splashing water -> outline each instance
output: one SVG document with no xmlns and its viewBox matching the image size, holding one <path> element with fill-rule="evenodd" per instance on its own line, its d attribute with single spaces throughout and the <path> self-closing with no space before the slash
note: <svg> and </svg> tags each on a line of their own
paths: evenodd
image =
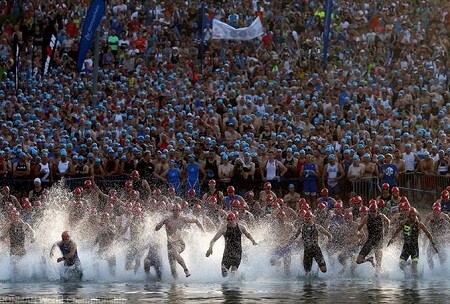
<svg viewBox="0 0 450 304">
<path fill-rule="evenodd" d="M 68 213 L 61 207 L 71 199 L 70 193 L 60 185 L 51 188 L 42 221 L 35 229 L 35 243 L 26 241 L 27 254 L 14 264 L 11 259 L 7 245 L 0 248 L 0 282 L 58 282 L 60 264 L 56 263 L 56 259 L 61 254 L 56 250 L 52 259 L 49 255 L 51 246 L 60 239 L 62 231 L 69 230 L 67 225 Z M 295 249 L 292 256 L 291 275 L 285 277 L 281 266 L 271 266 L 272 249 L 270 240 L 273 232 L 264 224 L 249 228 L 259 245 L 254 247 L 243 235 L 243 257 L 237 278 L 240 282 L 292 282 L 305 279 L 301 260 L 303 253 L 301 249 Z M 111 275 L 106 260 L 100 258 L 97 252 L 99 246 L 94 246 L 95 226 L 88 230 L 84 226 L 70 229 L 72 239 L 78 244 L 78 253 L 84 270 L 83 281 L 101 283 L 147 282 L 142 263 L 148 251 L 142 250 L 141 266 L 136 274 L 131 270 L 125 270 L 126 244 L 117 244 L 113 248 L 117 258 L 116 275 Z M 184 237 L 186 248 L 182 255 L 192 275 L 189 279 L 184 277 L 182 268 L 178 265 L 179 282 L 215 284 L 233 280 L 233 278 L 221 278 L 221 261 L 224 248 L 223 238 L 216 242 L 212 256 L 206 259 L 205 255 L 215 231 L 203 233 L 194 225 L 185 229 Z M 317 265 L 312 266 L 319 280 L 332 282 L 338 278 L 342 280 L 363 280 L 375 278 L 375 269 L 368 263 L 357 266 L 353 276 L 348 273 L 338 274 L 342 267 L 334 256 L 329 256 L 324 246 L 321 245 L 329 271 L 324 274 L 318 272 Z M 163 265 L 163 282 L 173 282 L 171 275 L 167 257 L 166 234 L 164 229 L 155 232 L 155 226 L 164 215 L 155 215 L 145 217 L 145 228 L 143 232 L 147 239 L 152 239 L 160 246 Z M 401 246 L 391 246 L 383 250 L 382 278 L 393 280 L 404 280 L 405 276 L 398 266 Z M 444 279 L 450 269 L 448 264 L 441 266 L 435 256 L 435 270 L 430 270 L 427 264 L 425 246 L 421 241 L 419 268 L 422 272 L 421 279 L 428 280 Z M 154 270 L 152 268 L 150 280 L 155 280 Z"/>
</svg>

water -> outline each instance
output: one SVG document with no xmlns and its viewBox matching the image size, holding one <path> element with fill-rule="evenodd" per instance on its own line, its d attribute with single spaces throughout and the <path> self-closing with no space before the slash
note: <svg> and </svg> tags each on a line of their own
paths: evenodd
<svg viewBox="0 0 450 304">
<path fill-rule="evenodd" d="M 4 282 L 0 284 L 0 302 L 54 303 L 75 302 L 82 303 L 113 302 L 120 303 L 125 302 L 134 303 L 138 301 L 147 302 L 192 303 L 292 303 L 312 302 L 357 303 L 447 303 L 449 296 L 449 284 L 444 280 L 365 280 L 355 279 L 321 280 L 309 281 L 267 281 L 207 283 L 170 282 L 153 283 L 143 282 L 126 282 L 104 283 L 84 281 L 78 284 L 72 283 L 43 282 L 27 283 L 10 283 Z"/>
<path fill-rule="evenodd" d="M 182 269 L 178 266 L 179 279 L 175 281 L 171 278 L 167 260 L 166 237 L 164 229 L 158 232 L 154 231 L 155 224 L 161 217 L 147 219 L 146 233 L 161 245 L 164 266 L 162 282 L 158 282 L 152 277 L 147 279 L 142 266 L 137 273 L 125 270 L 126 246 L 116 246 L 117 262 L 116 276 L 111 276 L 106 261 L 98 258 L 97 248 L 93 246 L 93 235 L 92 230 L 75 229 L 71 231 L 72 237 L 77 244 L 84 271 L 83 281 L 78 283 L 60 283 L 59 278 L 59 266 L 55 259 L 61 255 L 56 251 L 53 258 L 49 258 L 49 250 L 52 244 L 60 239 L 61 232 L 67 228 L 65 224 L 68 215 L 61 211 L 48 211 L 42 225 L 36 229 L 36 242 L 27 244 L 27 255 L 13 267 L 9 257 L 8 249 L 4 244 L 0 248 L 0 302 L 53 303 L 62 303 L 69 302 L 80 303 L 125 302 L 134 303 L 138 301 L 146 302 L 189 303 L 301 303 L 305 302 L 344 303 L 446 303 L 450 297 L 450 282 L 447 277 L 450 265 L 440 266 L 436 257 L 434 270 L 430 270 L 426 264 L 426 251 L 421 247 L 419 267 L 422 275 L 418 278 L 406 277 L 398 268 L 399 247 L 391 246 L 384 250 L 383 273 L 377 277 L 374 270 L 368 263 L 358 266 L 354 275 L 348 273 L 338 274 L 342 266 L 324 252 L 329 271 L 325 274 L 318 273 L 317 267 L 313 265 L 313 270 L 316 274 L 311 278 L 305 278 L 301 264 L 302 252 L 298 249 L 292 256 L 291 275 L 285 276 L 281 268 L 270 265 L 271 253 L 266 228 L 254 229 L 250 231 L 261 245 L 252 246 L 250 241 L 243 237 L 244 257 L 236 277 L 221 278 L 220 266 L 224 245 L 223 239 L 216 242 L 212 256 L 208 258 L 204 257 L 214 232 L 202 234 L 195 225 L 187 228 L 185 236 L 186 250 L 182 254 L 192 274 L 189 278 L 182 277 Z M 51 203 L 61 203 L 70 198 L 62 189 L 52 190 Z"/>
</svg>

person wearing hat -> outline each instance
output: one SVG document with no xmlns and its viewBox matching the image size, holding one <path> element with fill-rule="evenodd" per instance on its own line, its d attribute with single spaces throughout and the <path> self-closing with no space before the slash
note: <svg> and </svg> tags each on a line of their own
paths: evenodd
<svg viewBox="0 0 450 304">
<path fill-rule="evenodd" d="M 77 245 L 71 238 L 68 231 L 64 231 L 61 236 L 62 240 L 55 243 L 52 247 L 50 251 L 50 257 L 53 258 L 55 248 L 58 247 L 62 253 L 61 257 L 57 258 L 57 263 L 64 262 L 64 266 L 60 270 L 60 276 L 61 280 L 66 281 L 70 281 L 74 280 L 78 281 L 82 279 L 83 275 L 83 272 L 80 259 L 79 258 L 77 250 Z"/>
<path fill-rule="evenodd" d="M 301 198 L 300 194 L 295 191 L 295 185 L 291 183 L 291 184 L 288 185 L 289 192 L 283 197 L 283 199 L 286 205 L 294 210 L 299 210 L 299 199 Z"/>
<path fill-rule="evenodd" d="M 377 271 L 381 270 L 381 265 L 383 253 L 382 249 L 385 232 L 389 230 L 390 224 L 390 220 L 383 214 L 378 211 L 377 203 L 372 203 L 374 204 L 370 204 L 369 209 L 368 215 L 362 218 L 359 224 L 357 231 L 360 231 L 366 227 L 368 235 L 366 241 L 362 247 L 357 257 L 356 263 L 361 264 L 367 262 L 371 263 L 373 267 L 377 267 Z M 375 257 L 367 257 L 373 250 Z"/>
<path fill-rule="evenodd" d="M 14 207 L 18 210 L 19 210 L 23 209 L 19 201 L 16 196 L 12 195 L 10 191 L 10 187 L 6 185 L 2 187 L 2 189 L 0 197 L 0 211 L 1 213 L 5 218 L 8 214 L 8 206 L 10 206 Z"/>
<path fill-rule="evenodd" d="M 150 150 L 145 150 L 143 154 L 143 155 L 136 164 L 136 169 L 138 172 L 140 177 L 147 181 L 149 183 L 154 183 L 152 182 L 156 181 L 155 166 L 152 160 L 152 154 Z M 134 152 L 138 154 L 141 153 L 141 150 L 136 148 Z"/>
<path fill-rule="evenodd" d="M 426 150 L 423 152 L 424 158 L 420 160 L 419 167 L 419 171 L 422 175 L 421 182 L 420 184 L 422 188 L 422 190 L 433 190 L 435 187 L 435 179 L 431 176 L 435 174 L 435 162 L 428 151 Z"/>
<path fill-rule="evenodd" d="M 69 172 L 69 169 L 71 165 L 70 159 L 69 161 L 68 156 L 66 149 L 60 149 L 59 153 L 60 157 L 55 159 L 56 163 L 54 176 L 58 179 L 68 176 Z"/>
<path fill-rule="evenodd" d="M 30 176 L 31 170 L 31 168 L 29 160 L 27 159 L 27 155 L 23 152 L 20 151 L 18 155 L 18 160 L 13 166 L 12 172 L 12 176 L 16 184 L 15 187 L 19 192 L 23 192 L 25 191 L 27 187 L 27 183 L 24 181 Z"/>
<path fill-rule="evenodd" d="M 52 169 L 52 165 L 49 161 L 48 154 L 49 153 L 45 152 L 41 154 L 40 161 L 38 164 L 37 172 L 37 176 L 41 179 L 41 184 L 46 185 L 50 183 L 52 176 L 51 177 Z"/>
<path fill-rule="evenodd" d="M 384 162 L 380 167 L 379 173 L 380 173 L 380 184 L 387 183 L 392 187 L 397 186 L 398 174 L 398 167 L 394 164 L 392 162 L 393 158 L 392 154 L 388 153 L 387 153 L 384 158 Z"/>
<path fill-rule="evenodd" d="M 224 152 L 222 152 L 221 157 L 221 163 L 219 164 L 218 171 L 220 185 L 219 188 L 224 189 L 226 189 L 230 183 L 234 167 L 232 163 L 229 160 L 228 154 Z"/>
<path fill-rule="evenodd" d="M 366 152 L 362 156 L 362 166 L 364 166 L 364 172 L 362 178 L 362 188 L 363 192 L 359 193 L 361 195 L 365 194 L 367 199 L 375 196 L 375 188 L 378 182 L 378 169 L 377 165 L 373 162 L 371 158 L 371 154 Z"/>
<path fill-rule="evenodd" d="M 253 237 L 247 229 L 247 227 L 238 221 L 238 219 L 235 213 L 232 212 L 227 215 L 227 224 L 222 226 L 217 232 L 210 242 L 210 246 L 206 253 L 206 257 L 212 256 L 213 250 L 213 245 L 222 235 L 225 239 L 225 247 L 223 255 L 221 264 L 221 268 L 222 276 L 227 277 L 231 267 L 231 273 L 235 276 L 240 265 L 242 256 L 242 242 L 241 235 L 243 234 L 251 241 L 253 245 L 257 245 L 257 243 Z"/>
<path fill-rule="evenodd" d="M 88 175 L 89 173 L 89 169 L 88 165 L 84 163 L 84 157 L 80 155 L 74 155 L 72 159 L 72 162 L 70 167 L 69 170 L 71 176 L 77 178 L 84 177 Z"/>
<path fill-rule="evenodd" d="M 316 200 L 318 183 L 319 167 L 312 159 L 312 154 L 308 153 L 306 156 L 305 162 L 300 170 L 300 177 L 303 178 L 303 192 L 308 203 L 312 203 Z"/>
<path fill-rule="evenodd" d="M 39 178 L 35 178 L 33 183 L 34 185 L 33 189 L 28 193 L 28 198 L 31 203 L 33 203 L 36 201 L 41 200 L 41 197 L 43 193 L 44 189 L 42 186 L 41 179 Z"/>
<path fill-rule="evenodd" d="M 31 242 L 34 242 L 35 235 L 34 231 L 28 223 L 24 222 L 19 211 L 13 206 L 8 213 L 9 218 L 4 227 L 2 227 L 2 235 L 0 235 L 2 239 L 7 236 L 9 236 L 10 244 L 10 254 L 13 259 L 14 264 L 19 258 L 23 257 L 26 253 L 25 243 L 25 239 L 27 235 L 31 236 Z"/>
<path fill-rule="evenodd" d="M 167 241 L 168 257 L 171 271 L 172 275 L 175 279 L 178 277 L 176 267 L 176 263 L 183 267 L 186 277 L 192 276 L 188 269 L 183 259 L 180 254 L 184 251 L 185 247 L 185 243 L 183 239 L 181 234 L 183 229 L 188 226 L 186 224 L 194 223 L 198 226 L 201 231 L 204 232 L 203 226 L 198 219 L 194 218 L 186 217 L 181 215 L 182 210 L 181 205 L 177 204 L 173 206 L 172 215 L 167 217 L 157 224 L 155 230 L 159 231 L 164 225 L 166 230 L 167 236 Z"/>
<path fill-rule="evenodd" d="M 329 244 L 332 240 L 332 236 L 330 232 L 326 229 L 320 225 L 315 222 L 314 216 L 310 210 L 306 210 L 304 214 L 304 223 L 300 226 L 296 232 L 289 240 L 284 247 L 287 248 L 301 235 L 304 248 L 303 262 L 303 266 L 307 276 L 311 275 L 313 261 L 314 259 L 317 263 L 321 272 L 326 274 L 327 270 L 326 263 L 320 247 L 319 246 L 319 238 L 318 240 L 319 233 L 326 235 L 328 239 Z"/>
<path fill-rule="evenodd" d="M 187 193 L 188 193 L 190 189 L 194 189 L 195 191 L 196 196 L 200 197 L 200 166 L 196 160 L 195 155 L 193 154 L 189 154 L 188 159 L 187 167 L 186 170 L 185 191 Z"/>
<path fill-rule="evenodd" d="M 411 262 L 412 274 L 416 278 L 418 275 L 419 249 L 419 241 L 420 231 L 423 231 L 429 240 L 432 247 L 435 252 L 439 253 L 433 237 L 424 224 L 419 221 L 418 217 L 419 213 L 415 208 L 411 207 L 408 213 L 407 219 L 401 223 L 393 233 L 391 238 L 388 243 L 388 246 L 392 244 L 397 235 L 403 230 L 403 236 L 404 242 L 402 251 L 400 255 L 400 263 L 399 265 L 400 269 L 404 271 L 407 264 L 407 260 L 411 257 L 412 264 Z"/>
<path fill-rule="evenodd" d="M 365 167 L 361 163 L 359 156 L 357 154 L 353 155 L 353 161 L 352 165 L 348 168 L 347 176 L 348 180 L 352 183 L 353 187 L 353 191 L 355 191 L 357 186 L 357 182 L 360 181 L 364 173 Z"/>
<path fill-rule="evenodd" d="M 329 162 L 323 167 L 324 176 L 325 182 L 326 187 L 329 191 L 330 197 L 334 197 L 339 196 L 340 192 L 339 185 L 340 180 L 345 177 L 345 173 L 343 168 L 341 164 L 336 161 L 336 155 L 331 153 L 328 157 Z"/>
<path fill-rule="evenodd" d="M 260 170 L 263 177 L 263 182 L 270 182 L 273 186 L 275 193 L 279 188 L 281 179 L 283 179 L 287 171 L 287 169 L 280 161 L 275 158 L 275 150 L 270 150 L 268 154 L 268 158 L 261 166 Z"/>
<path fill-rule="evenodd" d="M 298 163 L 298 159 L 293 156 L 293 151 L 290 147 L 286 149 L 286 156 L 282 161 L 283 164 L 287 169 L 285 176 L 286 182 L 286 186 L 287 186 L 293 181 L 298 178 L 298 173 L 297 169 Z"/>
</svg>

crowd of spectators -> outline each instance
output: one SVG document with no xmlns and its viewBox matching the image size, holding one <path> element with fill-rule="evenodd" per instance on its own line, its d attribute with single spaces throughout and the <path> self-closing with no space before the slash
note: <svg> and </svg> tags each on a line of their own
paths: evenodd
<svg viewBox="0 0 450 304">
<path fill-rule="evenodd" d="M 361 179 L 375 179 L 394 185 L 402 172 L 449 175 L 450 148 L 449 41 L 450 1 L 396 1 L 356 2 L 334 1 L 327 68 L 322 67 L 322 54 L 325 2 L 312 0 L 275 1 L 205 1 L 205 16 L 200 16 L 202 1 L 107 1 L 107 13 L 100 26 L 100 62 L 97 100 L 93 99 L 93 52 L 88 53 L 81 72 L 76 71 L 78 41 L 89 2 L 50 0 L 46 2 L 4 0 L 1 7 L 0 66 L 0 172 L 3 182 L 24 193 L 36 177 L 46 186 L 62 178 L 118 181 L 114 187 L 123 187 L 123 183 L 135 168 L 154 187 L 173 184 L 179 179 L 178 192 L 185 193 L 193 187 L 199 196 L 208 180 L 215 179 L 222 190 L 231 183 L 241 195 L 249 190 L 259 190 L 265 181 L 270 181 L 275 191 L 287 193 L 289 187 L 313 195 L 325 186 L 335 195 L 350 189 L 348 183 Z M 261 18 L 265 31 L 262 37 L 249 41 L 211 40 L 211 21 L 216 18 L 236 27 L 247 27 L 257 17 Z M 42 60 L 48 49 L 42 47 L 52 30 L 56 30 L 58 43 L 47 75 L 42 75 Z M 16 62 L 13 51 L 14 41 L 18 42 L 20 55 Z M 18 68 L 16 87 L 15 63 Z M 308 192 L 303 188 L 308 179 Z"/>
</svg>

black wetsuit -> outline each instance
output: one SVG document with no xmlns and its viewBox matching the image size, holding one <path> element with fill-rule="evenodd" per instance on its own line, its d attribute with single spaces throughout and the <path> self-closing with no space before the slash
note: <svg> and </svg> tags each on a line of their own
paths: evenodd
<svg viewBox="0 0 450 304">
<path fill-rule="evenodd" d="M 16 221 L 18 222 L 12 222 L 9 227 L 10 245 L 10 253 L 12 256 L 16 256 L 20 257 L 25 255 L 26 252 L 25 247 L 25 232 L 24 223 L 20 221 Z"/>
<path fill-rule="evenodd" d="M 242 256 L 242 248 L 241 237 L 242 233 L 238 225 L 235 227 L 228 227 L 224 235 L 225 239 L 225 248 L 222 260 L 222 274 L 226 276 L 226 273 L 230 267 L 234 266 L 238 268 L 240 264 Z"/>
<path fill-rule="evenodd" d="M 419 256 L 419 248 L 418 244 L 419 230 L 418 223 L 416 222 L 411 225 L 410 223 L 405 223 L 403 226 L 403 230 L 404 242 L 403 249 L 400 256 L 400 259 L 407 261 L 410 256 L 413 262 L 418 262 Z"/>
<path fill-rule="evenodd" d="M 310 272 L 312 267 L 313 259 L 315 259 L 319 267 L 326 266 L 324 258 L 320 248 L 318 244 L 318 232 L 317 228 L 315 224 L 309 226 L 305 224 L 302 227 L 302 237 L 304 248 L 304 252 L 303 265 L 306 272 Z"/>
<path fill-rule="evenodd" d="M 383 240 L 384 230 L 383 218 L 379 213 L 373 217 L 369 215 L 367 222 L 368 237 L 359 254 L 365 256 L 366 256 L 375 248 L 381 245 Z"/>
</svg>

